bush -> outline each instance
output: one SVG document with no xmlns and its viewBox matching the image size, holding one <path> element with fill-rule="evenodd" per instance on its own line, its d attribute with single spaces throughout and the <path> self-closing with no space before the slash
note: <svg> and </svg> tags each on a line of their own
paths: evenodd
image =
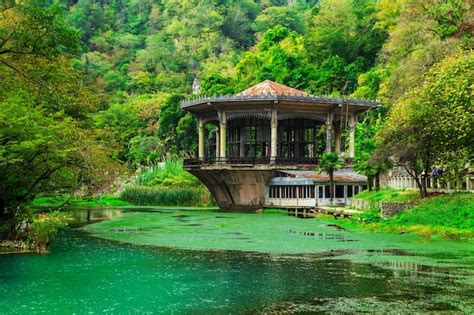
<svg viewBox="0 0 474 315">
<path fill-rule="evenodd" d="M 186 171 L 184 169 L 182 160 L 172 161 L 174 160 L 168 160 L 164 162 L 146 169 L 141 172 L 137 178 L 138 184 L 144 186 L 168 186 L 172 185 L 187 186 L 202 186 L 198 179 Z"/>
<path fill-rule="evenodd" d="M 59 230 L 67 225 L 67 217 L 65 214 L 58 211 L 56 211 L 46 214 L 39 214 L 34 218 L 29 230 L 28 236 L 28 240 L 33 248 L 40 252 L 46 251 L 52 241 L 57 234 Z"/>
<path fill-rule="evenodd" d="M 205 187 L 157 187 L 135 186 L 127 186 L 124 190 L 121 196 L 121 199 L 137 205 L 173 206 L 208 206 L 213 205 L 213 200 L 210 194 Z"/>
</svg>

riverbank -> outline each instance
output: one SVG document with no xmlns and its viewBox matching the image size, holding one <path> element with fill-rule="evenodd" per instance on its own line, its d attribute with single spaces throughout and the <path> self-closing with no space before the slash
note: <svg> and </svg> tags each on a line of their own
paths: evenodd
<svg viewBox="0 0 474 315">
<path fill-rule="evenodd" d="M 455 240 L 474 239 L 474 194 L 464 193 L 433 195 L 427 198 L 421 199 L 415 190 L 405 190 L 383 189 L 382 190 L 369 192 L 365 191 L 353 198 L 353 203 L 360 207 L 344 208 L 340 210 L 358 210 L 352 212 L 350 220 L 337 219 L 338 225 L 351 230 L 369 230 L 377 232 L 407 234 L 411 233 L 427 237 L 438 237 Z M 145 202 L 135 203 L 124 200 L 122 196 L 105 195 L 98 197 L 85 197 L 71 198 L 67 196 L 47 197 L 41 197 L 34 200 L 33 205 L 37 207 L 58 207 L 65 204 L 72 207 L 113 207 L 117 208 L 128 207 L 150 206 L 156 208 L 163 207 L 167 208 L 171 205 L 161 205 L 157 206 Z M 380 218 L 380 206 L 382 202 L 407 203 L 410 208 L 398 214 Z M 193 206 L 187 202 L 183 205 L 174 203 L 173 206 Z M 209 207 L 202 206 L 195 208 L 210 209 Z M 268 213 L 273 210 L 264 210 Z M 287 210 L 279 210 L 285 212 Z"/>
<path fill-rule="evenodd" d="M 383 189 L 379 191 L 363 192 L 355 197 L 353 204 L 358 206 L 362 213 L 353 215 L 356 220 L 346 220 L 340 224 L 347 228 L 358 229 L 367 229 L 380 232 L 401 233 L 403 234 L 412 233 L 426 237 L 438 237 L 456 240 L 474 239 L 474 195 L 470 193 L 461 193 L 432 195 L 426 198 L 420 199 L 416 191 L 406 190 Z M 408 209 L 402 211 L 396 214 L 388 216 L 383 219 L 380 215 L 382 202 L 399 203 L 407 205 Z"/>
</svg>

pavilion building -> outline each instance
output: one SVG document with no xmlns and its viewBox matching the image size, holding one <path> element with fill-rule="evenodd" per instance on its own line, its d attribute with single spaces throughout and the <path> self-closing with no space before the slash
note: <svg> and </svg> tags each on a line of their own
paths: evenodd
<svg viewBox="0 0 474 315">
<path fill-rule="evenodd" d="M 377 102 L 319 97 L 267 80 L 237 94 L 229 96 L 203 97 L 182 102 L 182 108 L 196 116 L 198 121 L 199 139 L 198 154 L 196 158 L 185 160 L 185 168 L 203 182 L 213 195 L 220 208 L 224 210 L 246 210 L 253 211 L 267 207 L 312 207 L 329 204 L 329 180 L 327 174 L 319 174 L 314 171 L 322 154 L 334 150 L 347 161 L 346 167 L 335 174 L 336 186 L 336 203 L 347 203 L 351 196 L 364 188 L 366 178 L 351 171 L 350 165 L 355 153 L 355 128 L 359 114 L 378 106 Z M 205 124 L 210 124 L 212 128 L 205 128 Z M 347 133 L 347 137 L 342 137 L 342 133 Z M 349 139 L 346 144 L 343 138 Z"/>
</svg>

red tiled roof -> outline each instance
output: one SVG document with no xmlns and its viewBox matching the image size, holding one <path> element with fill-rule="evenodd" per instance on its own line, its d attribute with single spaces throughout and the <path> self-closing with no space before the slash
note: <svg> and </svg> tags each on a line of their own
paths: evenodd
<svg viewBox="0 0 474 315">
<path fill-rule="evenodd" d="M 243 96 L 260 96 L 264 95 L 281 96 L 310 96 L 310 94 L 275 82 L 268 80 L 266 80 L 245 90 L 236 95 Z"/>
</svg>

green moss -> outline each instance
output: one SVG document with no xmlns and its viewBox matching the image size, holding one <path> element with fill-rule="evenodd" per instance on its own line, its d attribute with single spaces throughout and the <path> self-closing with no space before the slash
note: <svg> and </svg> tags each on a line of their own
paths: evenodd
<svg viewBox="0 0 474 315">
<path fill-rule="evenodd" d="M 283 213 L 287 213 L 288 211 L 284 209 L 280 209 L 268 208 L 270 209 L 265 209 L 262 211 L 266 214 L 270 214 L 279 213 L 277 214 Z"/>
</svg>

